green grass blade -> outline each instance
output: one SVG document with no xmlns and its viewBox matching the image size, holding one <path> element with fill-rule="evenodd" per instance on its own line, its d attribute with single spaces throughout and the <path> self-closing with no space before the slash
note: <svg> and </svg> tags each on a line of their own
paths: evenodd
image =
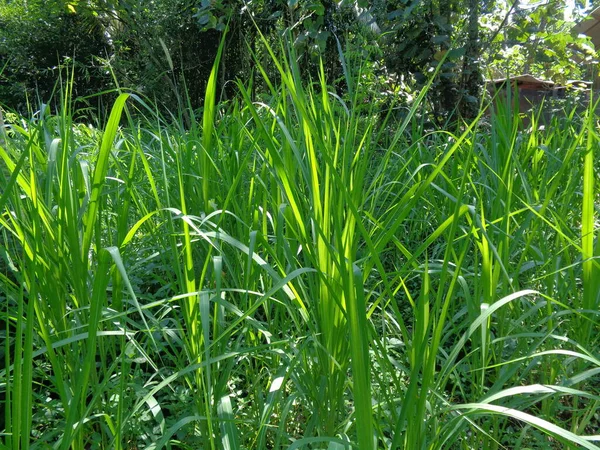
<svg viewBox="0 0 600 450">
<path fill-rule="evenodd" d="M 215 197 L 211 195 L 210 185 L 214 182 L 212 175 L 215 163 L 216 153 L 212 147 L 215 122 L 217 91 L 217 77 L 227 33 L 227 28 L 222 36 L 208 81 L 206 88 L 202 121 L 203 125 L 202 130 L 202 148 L 200 160 L 200 172 L 202 175 L 202 187 L 204 206 L 206 212 L 210 211 L 210 200 Z"/>
<path fill-rule="evenodd" d="M 586 310 L 596 310 L 600 299 L 600 261 L 596 259 L 600 256 L 595 254 L 595 232 L 596 222 L 595 201 L 596 195 L 595 188 L 594 151 L 599 139 L 596 134 L 595 115 L 590 110 L 586 122 L 587 139 L 583 165 L 583 195 L 581 237 L 581 251 L 583 270 L 583 295 L 582 308 Z M 589 339 L 587 335 L 590 331 L 589 321 L 582 325 L 582 339 L 585 343 Z"/>
<path fill-rule="evenodd" d="M 99 202 L 108 169 L 108 161 L 110 156 L 124 106 L 130 94 L 121 94 L 116 100 L 111 111 L 108 122 L 104 131 L 99 153 L 94 172 L 92 183 L 92 190 L 90 194 L 88 209 L 83 220 L 84 230 L 82 248 L 82 264 L 86 265 L 87 257 L 92 241 L 96 221 L 97 221 Z"/>
<path fill-rule="evenodd" d="M 87 393 L 90 376 L 95 365 L 97 350 L 97 336 L 102 310 L 105 306 L 106 298 L 106 290 L 110 277 L 109 271 L 111 258 L 109 250 L 101 250 L 99 254 L 99 261 L 95 276 L 90 305 L 87 343 L 85 357 L 80 368 L 77 378 L 77 387 L 72 398 L 66 419 L 65 425 L 64 434 L 60 442 L 60 450 L 67 450 L 72 444 L 71 438 L 77 432 L 77 428 L 83 424 L 84 417 L 78 417 L 78 413 L 82 413 L 84 409 L 79 406 L 81 402 L 86 401 L 85 396 Z"/>
<path fill-rule="evenodd" d="M 572 444 L 576 444 L 584 448 L 591 450 L 600 450 L 600 447 L 595 445 L 584 437 L 577 435 L 546 420 L 515 409 L 484 403 L 472 403 L 468 404 L 458 405 L 452 408 L 458 410 L 467 410 L 469 414 L 489 414 L 505 416 L 528 424 L 548 434 L 552 435 L 567 445 Z"/>
</svg>

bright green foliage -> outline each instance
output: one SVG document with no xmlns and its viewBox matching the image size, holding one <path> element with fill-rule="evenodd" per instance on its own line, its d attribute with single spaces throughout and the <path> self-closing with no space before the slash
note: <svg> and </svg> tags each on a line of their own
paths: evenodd
<svg viewBox="0 0 600 450">
<path fill-rule="evenodd" d="M 0 150 L 1 296 L 5 359 L 0 374 L 0 392 L 5 396 L 2 444 L 9 448 L 99 448 L 398 449 L 597 448 L 600 360 L 598 356 L 598 169 L 593 115 L 557 117 L 548 129 L 524 131 L 519 117 L 505 109 L 452 131 L 424 132 L 416 114 L 428 91 L 424 88 L 401 123 L 365 107 L 360 66 L 344 73 L 353 93 L 344 99 L 327 89 L 324 65 L 314 83 L 303 80 L 291 45 L 284 57 L 263 38 L 271 70 L 255 62 L 270 95 L 253 102 L 250 83 L 238 82 L 241 100 L 206 108 L 200 122 L 189 108 L 190 126 L 165 118 L 135 95 L 118 96 L 105 125 L 98 129 L 73 122 L 67 99 L 56 115 L 46 108 L 30 120 L 7 114 L 7 134 Z M 206 94 L 207 103 L 217 96 L 212 82 Z"/>
<path fill-rule="evenodd" d="M 526 3 L 503 0 L 494 2 L 496 7 L 488 9 L 481 19 L 483 27 L 486 31 L 484 39 L 487 43 L 485 57 L 492 77 L 501 77 L 526 73 L 560 83 L 570 80 L 591 80 L 595 73 L 596 53 L 588 37 L 578 36 L 572 31 L 576 21 L 581 20 L 591 11 L 590 7 L 583 9 L 575 8 L 570 17 L 565 18 L 566 2 L 557 2 L 551 1 Z"/>
</svg>

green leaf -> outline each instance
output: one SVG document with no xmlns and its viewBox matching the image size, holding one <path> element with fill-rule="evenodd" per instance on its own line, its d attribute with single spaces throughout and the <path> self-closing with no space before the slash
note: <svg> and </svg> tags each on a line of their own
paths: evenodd
<svg viewBox="0 0 600 450">
<path fill-rule="evenodd" d="M 435 35 L 437 36 L 433 36 L 432 39 L 431 39 L 434 44 L 439 44 L 444 43 L 449 41 L 449 36 L 447 35 Z"/>
<path fill-rule="evenodd" d="M 83 220 L 84 228 L 82 251 L 82 263 L 85 263 L 90 249 L 95 225 L 97 218 L 100 198 L 108 169 L 108 161 L 112 150 L 113 144 L 119 125 L 120 120 L 125 103 L 129 97 L 129 94 L 120 94 L 116 100 L 111 111 L 108 122 L 104 131 L 99 154 L 97 159 L 93 177 L 92 191 L 90 197 L 89 205 Z"/>
<path fill-rule="evenodd" d="M 318 16 L 323 16 L 325 12 L 325 8 L 323 4 L 319 3 L 314 3 L 307 5 L 306 9 L 311 10 Z"/>
<path fill-rule="evenodd" d="M 450 50 L 448 53 L 448 58 L 451 59 L 456 59 L 460 58 L 464 55 L 466 51 L 466 47 L 458 47 L 460 48 L 455 48 Z"/>
</svg>

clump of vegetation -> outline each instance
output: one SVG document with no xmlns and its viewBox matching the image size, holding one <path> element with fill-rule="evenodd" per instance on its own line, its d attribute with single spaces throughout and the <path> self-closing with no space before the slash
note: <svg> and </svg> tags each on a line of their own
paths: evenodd
<svg viewBox="0 0 600 450">
<path fill-rule="evenodd" d="M 592 110 L 545 131 L 521 132 L 519 115 L 501 111 L 485 126 L 479 118 L 450 130 L 427 133 L 417 115 L 428 89 L 422 89 L 401 122 L 365 108 L 361 69 L 346 66 L 345 81 L 351 94 L 345 99 L 329 90 L 323 64 L 314 83 L 302 82 L 293 49 L 287 56 L 272 51 L 266 39 L 262 42 L 279 81 L 272 81 L 265 67 L 255 62 L 270 95 L 255 103 L 249 84 L 238 82 L 239 99 L 217 103 L 218 59 L 209 78 L 202 115 L 188 109 L 190 127 L 164 116 L 139 96 L 121 92 L 101 129 L 73 122 L 68 87 L 59 110 L 42 109 L 31 118 L 11 117 L 0 154 L 3 164 L 0 204 L 2 233 L 1 286 L 5 357 L 0 379 L 4 402 L 3 443 L 8 448 L 267 448 L 560 448 L 580 446 L 594 450 L 599 420 L 598 308 L 600 280 L 597 210 L 599 168 L 594 153 L 598 137 Z"/>
<path fill-rule="evenodd" d="M 491 109 L 481 93 L 482 72 L 502 76 L 525 71 L 560 82 L 585 75 L 590 66 L 567 60 L 594 61 L 587 39 L 571 36 L 563 10 L 544 3 L 462 0 L 442 1 L 256 1 L 222 0 L 111 1 L 33 0 L 0 4 L 0 99 L 0 323 L 0 448 L 231 449 L 405 449 L 599 448 L 600 360 L 598 353 L 600 285 L 596 104 L 553 103 L 555 118 L 534 109 L 526 119 L 498 98 Z"/>
<path fill-rule="evenodd" d="M 426 104 L 427 119 L 439 127 L 462 119 L 471 120 L 478 115 L 484 78 L 497 78 L 527 73 L 562 84 L 572 79 L 589 79 L 597 72 L 594 67 L 596 56 L 589 38 L 575 35 L 572 27 L 591 11 L 590 1 L 559 4 L 550 1 L 466 0 L 340 0 L 165 0 L 149 2 L 138 0 L 27 0 L 0 3 L 0 98 L 4 107 L 30 115 L 38 104 L 48 102 L 62 67 L 73 69 L 73 95 L 85 106 L 85 111 L 74 111 L 76 117 L 102 115 L 113 100 L 95 94 L 116 89 L 132 89 L 147 96 L 164 113 L 189 107 L 201 109 L 207 81 L 221 41 L 225 39 L 218 84 L 222 98 L 235 98 L 237 79 L 254 80 L 251 92 L 258 96 L 269 90 L 257 73 L 256 61 L 260 61 L 269 78 L 278 80 L 278 71 L 269 63 L 262 39 L 277 47 L 283 35 L 295 49 L 300 74 L 306 79 L 317 79 L 319 71 L 319 61 L 323 61 L 327 83 L 342 95 L 347 89 L 338 55 L 340 49 L 364 62 L 371 61 L 373 70 L 364 72 L 374 91 L 411 93 L 424 87 L 440 62 L 444 61 L 429 89 Z M 368 95 L 374 102 L 382 101 L 378 96 Z"/>
<path fill-rule="evenodd" d="M 98 92 L 104 88 L 110 80 L 108 73 L 97 58 L 107 56 L 108 44 L 97 16 L 84 11 L 79 15 L 73 7 L 69 9 L 66 2 L 53 0 L 49 1 L 32 0 L 25 2 L 4 2 L 0 7 L 0 25 L 3 31 L 0 41 L 0 96 L 3 105 L 22 112 L 31 111 L 38 104 L 49 99 L 52 95 L 62 68 L 68 67 L 73 78 L 72 88 L 74 96 L 84 97 Z"/>
</svg>

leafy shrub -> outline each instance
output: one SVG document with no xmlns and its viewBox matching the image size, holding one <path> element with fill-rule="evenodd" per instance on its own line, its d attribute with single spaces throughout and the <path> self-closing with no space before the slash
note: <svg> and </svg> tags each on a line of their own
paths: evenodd
<svg viewBox="0 0 600 450">
<path fill-rule="evenodd" d="M 0 56 L 2 72 L 0 78 L 0 98 L 6 105 L 19 110 L 27 110 L 27 104 L 37 98 L 45 102 L 52 96 L 61 67 L 67 66 L 73 73 L 73 97 L 89 95 L 102 89 L 108 79 L 94 56 L 106 54 L 107 43 L 101 24 L 95 15 L 77 11 L 75 7 L 61 0 L 34 0 L 29 2 L 5 2 L 0 7 L 0 27 L 4 30 L 0 42 Z"/>
</svg>

